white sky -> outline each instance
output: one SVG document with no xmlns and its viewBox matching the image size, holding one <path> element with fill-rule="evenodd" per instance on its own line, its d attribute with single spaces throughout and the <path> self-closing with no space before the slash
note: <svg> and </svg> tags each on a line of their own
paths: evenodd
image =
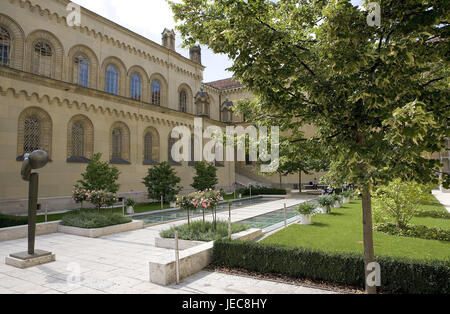
<svg viewBox="0 0 450 314">
<path fill-rule="evenodd" d="M 161 34 L 164 28 L 175 29 L 175 23 L 172 12 L 166 0 L 74 0 L 74 2 L 120 25 L 129 29 L 138 34 L 150 39 L 161 45 Z M 231 77 L 233 74 L 225 70 L 232 64 L 226 56 L 222 55 L 216 55 L 210 50 L 202 46 L 202 63 L 206 68 L 204 74 L 204 82 L 208 82 Z M 189 51 L 181 48 L 182 40 L 177 34 L 176 43 L 176 51 L 189 59 Z"/>
<path fill-rule="evenodd" d="M 74 0 L 74 2 L 110 20 L 160 44 L 161 44 L 161 34 L 164 28 L 171 29 L 175 27 L 175 22 L 170 8 L 166 0 Z M 231 66 L 231 62 L 225 55 L 216 55 L 210 50 L 202 46 L 202 62 L 206 67 L 204 74 L 204 81 L 208 82 L 227 78 L 233 75 L 225 69 Z M 182 39 L 177 35 L 176 42 L 176 50 L 185 57 L 189 57 L 189 51 L 181 48 Z M 353 4 L 357 5 L 361 4 L 362 0 L 352 0 Z"/>
</svg>

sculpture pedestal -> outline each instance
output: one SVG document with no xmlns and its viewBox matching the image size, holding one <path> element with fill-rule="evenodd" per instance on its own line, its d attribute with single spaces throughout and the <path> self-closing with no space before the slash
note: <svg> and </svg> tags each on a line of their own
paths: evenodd
<svg viewBox="0 0 450 314">
<path fill-rule="evenodd" d="M 8 257 L 6 257 L 5 261 L 6 265 L 12 266 L 18 268 L 23 269 L 44 264 L 52 262 L 56 260 L 55 254 L 46 251 L 36 250 L 35 254 L 31 255 L 27 252 L 23 252 L 12 254 Z"/>
</svg>

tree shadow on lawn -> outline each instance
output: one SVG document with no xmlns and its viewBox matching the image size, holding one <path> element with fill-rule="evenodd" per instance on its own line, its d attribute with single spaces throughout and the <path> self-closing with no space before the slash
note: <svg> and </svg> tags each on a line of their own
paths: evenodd
<svg viewBox="0 0 450 314">
<path fill-rule="evenodd" d="M 331 226 L 328 224 L 323 223 L 315 222 L 311 225 L 308 226 L 310 227 L 314 227 L 325 228 Z"/>
</svg>

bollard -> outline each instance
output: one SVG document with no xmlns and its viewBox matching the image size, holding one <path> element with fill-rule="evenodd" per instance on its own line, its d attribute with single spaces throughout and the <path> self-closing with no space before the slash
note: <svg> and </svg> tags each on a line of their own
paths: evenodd
<svg viewBox="0 0 450 314">
<path fill-rule="evenodd" d="M 45 223 L 49 222 L 48 221 L 48 209 L 46 206 L 45 211 Z"/>
<path fill-rule="evenodd" d="M 161 210 L 165 209 L 164 208 L 164 199 L 162 194 L 161 196 Z"/>
<path fill-rule="evenodd" d="M 122 198 L 122 204 L 123 216 L 125 216 L 125 198 Z"/>
<path fill-rule="evenodd" d="M 175 252 L 176 270 L 176 284 L 179 285 L 180 281 L 180 277 L 179 260 L 179 244 L 178 235 L 178 231 L 175 231 Z"/>
<path fill-rule="evenodd" d="M 287 210 L 286 203 L 284 203 L 284 225 L 286 229 L 287 226 Z"/>
</svg>

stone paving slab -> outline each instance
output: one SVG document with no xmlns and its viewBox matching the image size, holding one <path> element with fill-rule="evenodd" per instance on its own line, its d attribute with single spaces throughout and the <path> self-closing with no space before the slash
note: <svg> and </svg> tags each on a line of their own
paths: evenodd
<svg viewBox="0 0 450 314">
<path fill-rule="evenodd" d="M 450 193 L 445 193 L 438 190 L 434 190 L 436 191 L 433 191 L 433 194 L 438 200 L 447 210 L 449 213 L 450 211 Z"/>
<path fill-rule="evenodd" d="M 0 294 L 34 293 L 43 294 L 130 294 L 206 294 L 210 293 L 229 294 L 244 293 L 259 294 L 282 293 L 329 293 L 325 291 L 231 275 L 203 271 L 186 279 L 178 286 L 162 287 L 148 282 L 148 261 L 150 257 L 161 256 L 173 251 L 155 247 L 154 242 L 155 237 L 159 237 L 160 230 L 186 222 L 182 221 L 123 233 L 94 239 L 59 233 L 38 236 L 36 247 L 56 254 L 56 262 L 23 270 L 4 265 L 5 257 L 12 253 L 27 250 L 27 239 L 23 239 L 0 242 Z M 303 201 L 301 200 L 282 200 L 251 206 L 233 211 L 233 221 L 245 219 L 283 208 L 284 202 L 290 207 Z M 219 219 L 228 219 L 228 213 L 218 213 Z M 74 267 L 80 272 L 74 273 Z"/>
</svg>

